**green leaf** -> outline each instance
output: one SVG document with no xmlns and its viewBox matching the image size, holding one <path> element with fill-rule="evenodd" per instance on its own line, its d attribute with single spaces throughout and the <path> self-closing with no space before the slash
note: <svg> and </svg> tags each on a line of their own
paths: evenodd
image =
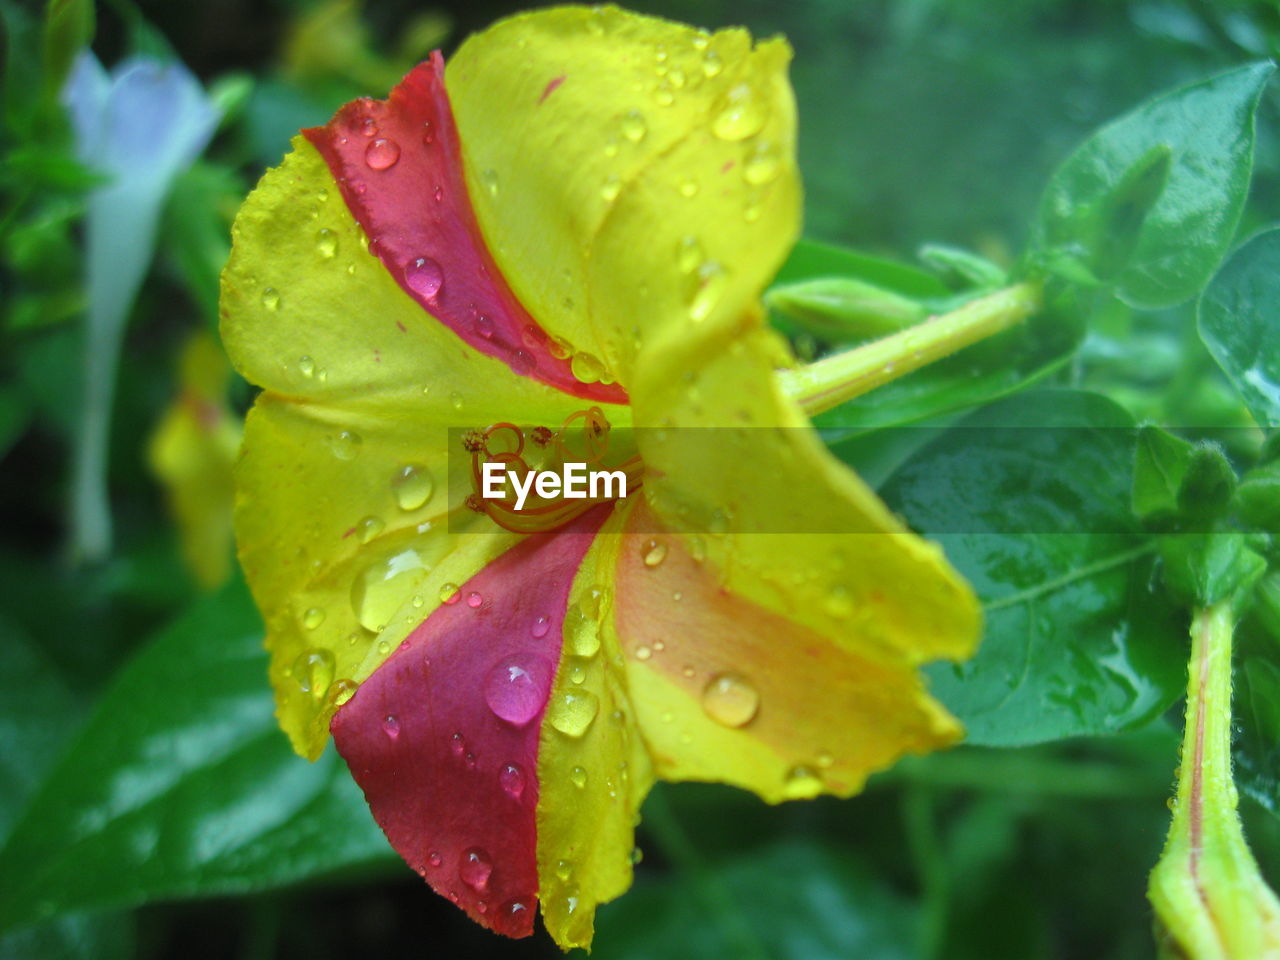
<svg viewBox="0 0 1280 960">
<path fill-rule="evenodd" d="M 928 667 L 932 691 L 966 726 L 970 743 L 1004 746 L 1133 729 L 1158 715 L 1179 695 L 1184 680 L 1178 646 L 1185 629 L 1172 620 L 1173 608 L 1149 587 L 1154 545 L 1138 532 L 1129 509 L 1135 438 L 1130 417 L 1100 395 L 1069 391 L 1041 391 L 1011 397 L 970 416 L 905 462 L 880 491 L 888 504 L 913 525 L 941 542 L 949 559 L 976 589 L 986 609 L 986 633 L 976 658 L 964 664 Z"/>
<path fill-rule="evenodd" d="M 1244 603 L 1268 566 L 1264 558 L 1251 549 L 1246 535 L 1236 532 L 1214 532 L 1202 534 L 1165 534 L 1160 541 L 1160 553 L 1163 564 L 1163 579 L 1176 599 L 1190 607 L 1206 607 L 1229 599 L 1237 606 Z"/>
<path fill-rule="evenodd" d="M 1257 235 L 1235 251 L 1204 293 L 1199 304 L 1199 333 L 1206 346 L 1235 388 L 1257 423 L 1265 427 L 1280 427 L 1280 229 L 1273 229 Z"/>
<path fill-rule="evenodd" d="M 1241 792 L 1251 797 L 1272 813 L 1280 816 L 1280 670 L 1273 655 L 1252 652 L 1246 643 L 1236 665 L 1233 709 L 1238 731 L 1233 743 L 1235 781 Z"/>
<path fill-rule="evenodd" d="M 933 274 L 909 265 L 806 239 L 797 243 L 775 278 L 775 284 L 782 285 L 815 278 L 842 277 L 857 279 L 910 298 L 939 298 L 951 296 L 952 291 Z"/>
<path fill-rule="evenodd" d="M 1236 501 L 1242 519 L 1257 529 L 1269 532 L 1280 532 L 1280 461 L 1272 461 L 1254 469 L 1245 474 L 1236 490 Z"/>
<path fill-rule="evenodd" d="M 0 854 L 0 927 L 9 927 L 73 910 L 132 906 L 165 898 L 201 896 L 265 889 L 393 856 L 341 760 L 331 750 L 313 765 L 292 754 L 274 721 L 259 620 L 243 584 L 237 582 L 203 601 L 159 635 L 112 681 L 81 733 L 41 786 Z"/>
<path fill-rule="evenodd" d="M 1192 444 L 1158 427 L 1144 426 L 1138 432 L 1132 503 L 1134 514 L 1148 526 L 1158 528 L 1171 526 L 1179 514 L 1179 497 L 1194 449 Z"/>
<path fill-rule="evenodd" d="M 1241 67 L 1163 94 L 1096 132 L 1069 156 L 1050 178 L 1032 234 L 1033 257 L 1074 282 L 1112 282 L 1119 297 L 1136 307 L 1155 308 L 1172 305 L 1194 296 L 1207 282 L 1231 243 L 1246 199 L 1253 161 L 1255 109 L 1274 65 L 1266 61 Z"/>
</svg>

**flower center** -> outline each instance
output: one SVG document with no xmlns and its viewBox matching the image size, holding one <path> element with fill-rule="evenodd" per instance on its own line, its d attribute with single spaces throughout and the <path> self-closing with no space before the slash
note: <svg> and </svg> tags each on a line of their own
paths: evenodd
<svg viewBox="0 0 1280 960">
<path fill-rule="evenodd" d="M 474 511 L 486 514 L 502 528 L 519 533 L 547 532 L 567 524 L 599 504 L 632 494 L 642 483 L 643 464 L 632 443 L 619 440 L 600 407 L 594 406 L 570 414 L 556 430 L 543 426 L 524 428 L 509 422 L 498 422 L 482 430 L 470 431 L 462 437 L 463 446 L 471 454 L 473 491 L 466 499 L 466 505 Z M 594 483 L 585 494 L 570 494 L 567 489 L 551 496 L 543 496 L 543 486 L 533 487 L 531 475 L 562 471 L 566 464 L 583 464 L 588 471 L 619 471 L 625 475 L 625 488 L 620 494 L 614 485 L 607 486 L 603 494 L 598 494 Z M 485 464 L 498 464 L 512 481 L 505 484 L 501 496 L 486 495 Z M 521 483 L 527 495 L 520 495 L 512 488 Z"/>
</svg>

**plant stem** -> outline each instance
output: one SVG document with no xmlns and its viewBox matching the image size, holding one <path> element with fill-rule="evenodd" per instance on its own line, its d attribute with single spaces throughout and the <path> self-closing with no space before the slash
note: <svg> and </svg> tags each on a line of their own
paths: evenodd
<svg viewBox="0 0 1280 960">
<path fill-rule="evenodd" d="M 1238 798 L 1230 766 L 1233 614 L 1228 600 L 1197 611 L 1193 618 L 1186 715 L 1174 815 L 1164 852 L 1152 873 L 1148 895 L 1154 907 L 1163 954 L 1195 960 L 1242 960 L 1280 956 L 1280 902 L 1267 886 L 1248 847 L 1237 811 Z"/>
<path fill-rule="evenodd" d="M 867 344 L 779 374 L 784 391 L 798 402 L 810 417 L 818 414 L 973 344 L 1015 326 L 1041 308 L 1042 292 L 1039 282 L 1026 281 L 974 300 L 951 312 L 935 316 L 910 328 Z"/>
</svg>

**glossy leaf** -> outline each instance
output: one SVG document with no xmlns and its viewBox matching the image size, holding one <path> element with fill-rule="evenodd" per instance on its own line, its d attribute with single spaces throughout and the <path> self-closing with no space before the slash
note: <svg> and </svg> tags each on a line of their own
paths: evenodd
<svg viewBox="0 0 1280 960">
<path fill-rule="evenodd" d="M 1136 531 L 1130 512 L 1130 482 L 1134 457 L 1134 435 L 1128 414 L 1101 396 L 1070 391 L 1045 391 L 1012 397 L 972 415 L 909 459 L 881 489 L 887 501 L 917 529 L 935 532 L 952 562 L 974 585 L 986 608 L 986 633 L 976 658 L 963 666 L 937 665 L 931 669 L 931 691 L 966 724 L 969 743 L 1013 746 L 1079 735 L 1112 733 L 1138 726 L 1162 712 L 1179 694 L 1183 676 L 1176 651 L 1182 630 L 1162 596 L 1149 590 L 1153 545 Z"/>
<path fill-rule="evenodd" d="M 1201 338 L 1234 386 L 1257 423 L 1265 427 L 1280 427 L 1280 230 L 1270 230 L 1251 239 L 1233 254 L 1206 290 L 1199 304 L 1199 330 Z"/>
<path fill-rule="evenodd" d="M 312 765 L 294 755 L 274 723 L 259 622 L 243 585 L 236 583 L 201 603 L 159 635 L 112 681 L 80 734 L 40 787 L 0 854 L 0 929 L 75 910 L 131 906 L 160 899 L 263 889 L 393 856 L 342 763 L 331 751 Z"/>
<path fill-rule="evenodd" d="M 1234 675 L 1233 715 L 1238 727 L 1233 746 L 1235 777 L 1238 788 L 1276 816 L 1280 816 L 1280 664 L 1276 657 L 1277 649 L 1275 639 L 1245 632 L 1242 637 Z"/>
<path fill-rule="evenodd" d="M 1165 93 L 1099 130 L 1066 159 L 1050 179 L 1033 232 L 1034 256 L 1052 270 L 1078 282 L 1114 284 L 1117 294 L 1132 305 L 1150 308 L 1169 306 L 1190 298 L 1204 286 L 1230 245 L 1247 196 L 1253 161 L 1255 108 L 1274 66 L 1265 62 L 1247 65 Z"/>
</svg>

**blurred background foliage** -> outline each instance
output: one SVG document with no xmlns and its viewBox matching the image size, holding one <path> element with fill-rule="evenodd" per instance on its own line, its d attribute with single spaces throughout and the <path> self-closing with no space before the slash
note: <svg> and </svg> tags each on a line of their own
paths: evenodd
<svg viewBox="0 0 1280 960">
<path fill-rule="evenodd" d="M 130 849 L 171 865 L 183 857 L 134 833 L 86 838 L 71 861 L 52 863 L 35 835 L 24 866 L 76 891 L 65 904 L 31 903 L 31 917 L 60 915 L 0 940 L 0 957 L 122 957 L 555 956 L 549 939 L 501 943 L 430 892 L 390 853 L 345 776 L 329 778 L 332 762 L 297 773 L 273 725 L 254 612 L 238 582 L 201 597 L 224 573 L 188 564 L 174 518 L 198 509 L 165 499 L 166 451 L 185 442 L 172 405 L 196 385 L 242 412 L 251 392 L 234 380 L 223 398 L 192 334 L 217 330 L 217 283 L 236 207 L 266 166 L 279 162 L 297 128 L 324 122 L 338 105 L 358 95 L 381 95 L 420 57 L 530 3 L 414 0 L 206 0 L 202 4 L 113 0 L 98 5 L 92 48 L 106 66 L 137 52 L 178 58 L 196 73 L 224 115 L 210 147 L 173 185 L 161 224 L 154 262 L 129 319 L 111 430 L 109 481 L 116 545 L 104 563 L 73 564 L 68 548 L 69 454 L 77 440 L 85 301 L 81 222 L 96 175 L 76 161 L 57 93 L 79 23 L 56 23 L 51 41 L 37 6 L 2 0 L 5 60 L 0 147 L 0 458 L 0 839 L 13 825 L 50 767 L 73 794 L 77 774 L 112 757 L 121 716 L 161 717 L 188 745 L 151 741 L 151 755 L 194 752 L 188 766 L 202 769 L 215 739 L 183 705 L 229 700 L 259 737 L 242 751 L 219 752 L 201 787 L 133 783 L 141 797 L 117 796 L 114 803 L 151 809 L 170 839 L 214 830 L 202 797 L 244 781 L 243 822 L 264 824 L 234 860 L 206 858 L 179 883 L 130 860 Z M 976 747 L 899 764 L 858 799 L 770 807 L 718 787 L 660 788 L 646 809 L 636 890 L 601 913 L 597 957 L 1134 958 L 1152 956 L 1144 879 L 1164 840 L 1177 718 L 1125 736 L 998 752 Z M 631 7 L 713 28 L 737 23 L 792 40 L 809 236 L 910 262 L 927 241 L 966 247 L 1006 265 L 1019 250 L 1050 171 L 1087 132 L 1156 92 L 1231 65 L 1277 54 L 1280 14 L 1273 3 L 1199 0 L 864 0 L 636 0 Z M 1104 390 L 1136 414 L 1183 426 L 1239 418 L 1205 351 L 1188 349 L 1190 306 L 1138 315 L 1114 305 L 1095 325 L 1069 373 L 1072 383 Z M 1272 86 L 1261 105 L 1255 178 L 1242 236 L 1280 215 L 1279 91 Z M 186 685 L 168 683 L 142 649 L 163 628 L 158 644 L 189 644 L 206 675 Z M 1245 804 L 1246 826 L 1267 875 L 1280 878 L 1280 826 L 1258 806 Z M 46 783 L 40 817 L 72 817 Z M 289 811 L 260 811 L 250 798 L 269 787 Z"/>
</svg>

